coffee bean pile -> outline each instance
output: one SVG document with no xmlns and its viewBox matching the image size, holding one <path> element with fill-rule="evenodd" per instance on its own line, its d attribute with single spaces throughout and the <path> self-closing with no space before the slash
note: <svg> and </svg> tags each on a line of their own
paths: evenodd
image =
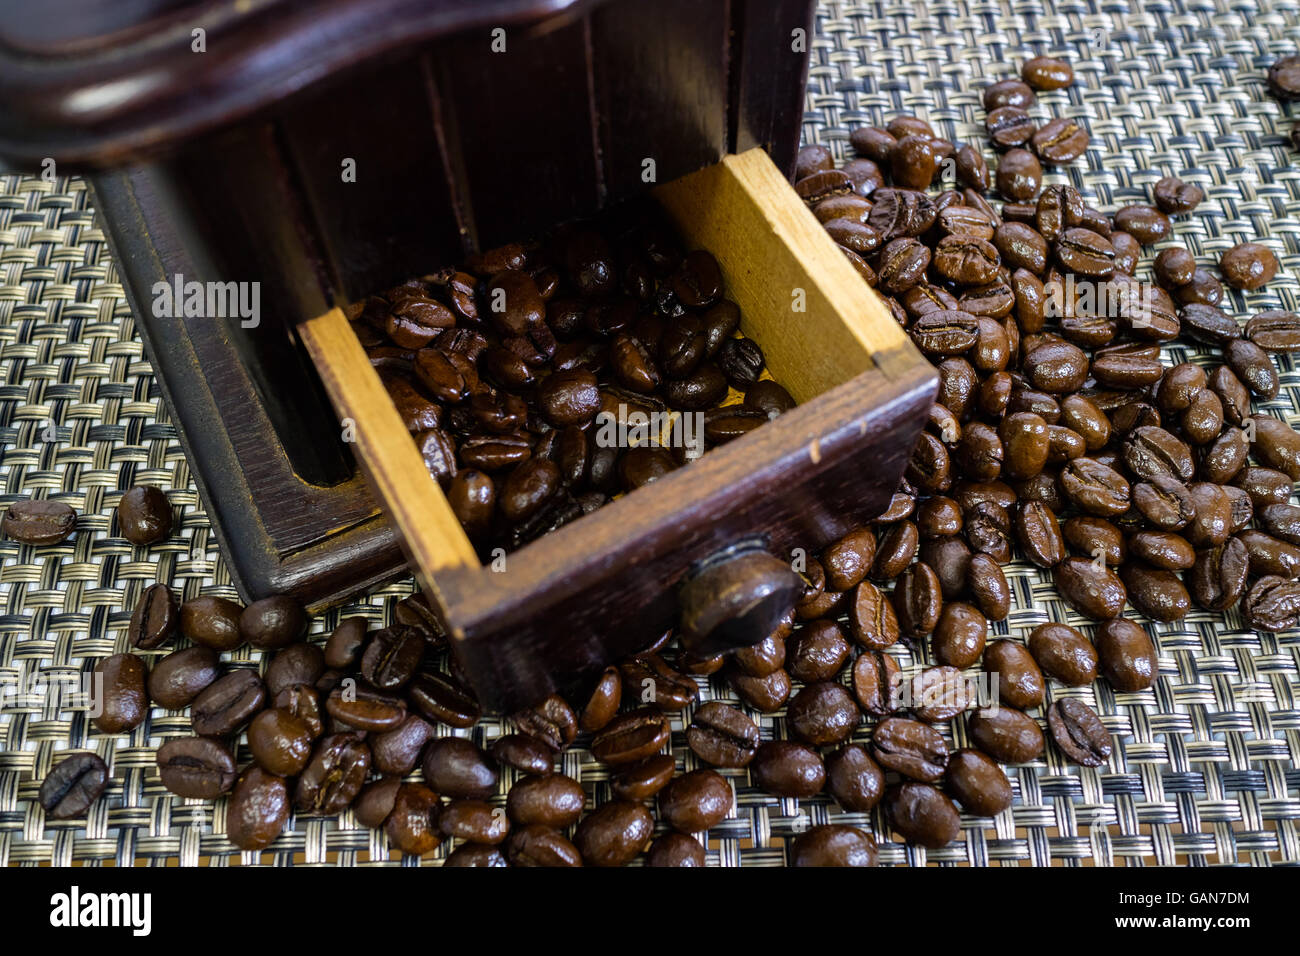
<svg viewBox="0 0 1300 956">
<path fill-rule="evenodd" d="M 1300 435 L 1275 416 L 1252 413 L 1251 398 L 1273 399 L 1280 385 L 1270 352 L 1300 350 L 1300 316 L 1290 311 L 1262 312 L 1241 325 L 1228 311 L 1221 281 L 1181 246 L 1162 248 L 1147 279 L 1137 275 L 1142 249 L 1171 236 L 1172 218 L 1189 214 L 1204 197 L 1200 188 L 1169 176 L 1156 184 L 1153 201 L 1102 213 L 1069 185 L 1042 186 L 1042 166 L 1068 163 L 1086 150 L 1089 135 L 1073 121 L 1053 119 L 1037 127 L 1029 112 L 1038 91 L 1070 85 L 1073 71 L 1061 60 L 1040 58 L 985 90 L 986 128 L 999 160 L 992 176 L 978 146 L 948 143 L 914 115 L 851 132 L 856 157 L 837 169 L 826 147 L 807 146 L 799 154 L 796 189 L 845 255 L 940 371 L 939 396 L 897 493 L 884 515 L 822 554 L 798 614 L 809 623 L 792 639 L 799 659 L 806 642 L 835 648 L 815 678 L 833 680 L 851 653 L 833 620 L 847 612 L 849 634 L 864 650 L 852 665 L 852 689 L 863 712 L 882 718 L 872 734 L 874 762 L 907 780 L 883 796 L 892 826 L 913 842 L 937 847 L 959 835 L 954 798 L 970 813 L 992 814 L 1009 805 L 1012 793 L 995 761 L 1018 764 L 1041 756 L 1045 740 L 1039 723 L 1023 712 L 1043 704 L 1045 678 L 1081 687 L 1101 673 L 1121 692 L 1147 689 L 1157 677 L 1157 651 L 1143 628 L 1121 616 L 1127 604 L 1155 621 L 1177 621 L 1194 606 L 1220 612 L 1238 605 L 1253 628 L 1272 631 L 1300 626 L 1300 509 L 1289 502 L 1300 471 Z M 896 716 L 884 690 L 899 667 L 885 649 L 898 640 L 929 643 L 935 666 L 918 677 L 937 687 L 959 687 L 960 669 L 978 665 L 1000 677 L 1001 709 L 971 713 L 967 729 L 978 750 L 953 754 L 927 723 L 957 718 L 964 707 L 915 706 L 909 719 Z M 1041 625 L 1024 645 L 1005 639 L 986 645 L 988 623 L 1007 617 L 1010 594 L 1001 568 L 1015 556 L 1050 571 L 1064 603 L 1097 624 L 1093 640 L 1063 622 Z M 1048 733 L 1064 756 L 1087 767 L 1103 764 L 1111 752 L 1110 736 L 1091 707 L 1064 697 L 1045 713 Z M 1267 245 L 1247 241 L 1224 251 L 1217 272 L 1234 290 L 1258 290 L 1276 275 L 1278 262 Z M 1221 365 L 1164 364 L 1160 347 L 1183 339 L 1219 350 Z M 869 809 L 875 800 L 854 803 L 834 794 L 847 809 Z M 986 196 L 992 184 L 1004 201 L 996 209 Z M 808 749 L 809 780 L 820 760 Z M 980 787 L 966 780 L 979 767 Z"/>
<path fill-rule="evenodd" d="M 565 228 L 543 244 L 509 244 L 471 257 L 461 270 L 447 269 L 354 304 L 348 315 L 432 475 L 441 482 L 458 520 L 483 554 L 498 547 L 511 550 L 677 468 L 688 460 L 685 444 L 641 441 L 632 447 L 601 439 L 601 412 L 620 422 L 675 412 L 703 413 L 703 450 L 732 440 L 795 405 L 787 390 L 763 375 L 766 360 L 758 343 L 738 333 L 740 308 L 726 297 L 718 262 L 707 250 L 684 252 L 669 228 L 639 209 L 600 224 Z"/>
</svg>

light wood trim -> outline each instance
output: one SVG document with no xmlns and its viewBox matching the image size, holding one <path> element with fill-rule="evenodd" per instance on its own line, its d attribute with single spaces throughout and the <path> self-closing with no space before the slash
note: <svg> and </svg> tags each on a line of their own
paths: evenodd
<svg viewBox="0 0 1300 956">
<path fill-rule="evenodd" d="M 877 365 L 888 375 L 909 363 L 900 359 L 913 357 L 907 337 L 883 302 L 863 281 L 762 149 L 755 148 L 656 188 L 654 193 L 691 249 L 707 249 L 718 259 L 730 297 L 742 308 L 742 331 L 761 345 L 773 375 L 801 404 Z M 806 290 L 805 312 L 792 310 L 794 289 Z"/>
<path fill-rule="evenodd" d="M 436 481 L 431 476 L 382 383 L 340 308 L 336 308 L 299 326 L 300 335 L 340 416 L 354 420 L 358 454 L 387 513 L 401 532 L 415 567 L 422 571 L 425 586 L 437 589 L 434 577 L 438 572 L 481 567 L 473 548 Z"/>
</svg>

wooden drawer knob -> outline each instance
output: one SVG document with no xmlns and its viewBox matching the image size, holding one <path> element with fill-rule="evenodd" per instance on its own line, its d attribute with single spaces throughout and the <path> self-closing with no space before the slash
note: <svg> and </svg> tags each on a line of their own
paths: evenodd
<svg viewBox="0 0 1300 956">
<path fill-rule="evenodd" d="M 757 545 L 731 547 L 706 559 L 692 572 L 683 585 L 679 597 L 681 643 L 692 653 L 709 656 L 757 643 L 769 635 L 784 616 L 790 613 L 805 584 L 788 565 Z"/>
</svg>

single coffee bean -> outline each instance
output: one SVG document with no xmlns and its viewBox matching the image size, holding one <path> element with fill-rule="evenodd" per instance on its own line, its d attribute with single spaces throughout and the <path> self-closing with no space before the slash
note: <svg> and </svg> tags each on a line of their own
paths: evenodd
<svg viewBox="0 0 1300 956">
<path fill-rule="evenodd" d="M 1064 698 L 1053 703 L 1047 714 L 1049 727 L 1054 741 L 1065 756 L 1081 766 L 1094 767 L 1104 764 L 1112 752 L 1110 734 L 1096 713 L 1085 703 L 1075 698 Z"/>
<path fill-rule="evenodd" d="M 638 762 L 621 767 L 616 775 L 611 778 L 611 791 L 616 798 L 638 801 L 648 799 L 659 793 L 672 779 L 676 771 L 676 759 L 669 753 L 658 753 Z"/>
<path fill-rule="evenodd" d="M 222 737 L 231 735 L 242 729 L 265 704 L 266 693 L 264 685 L 255 672 L 245 669 L 237 669 L 229 672 L 212 683 L 196 696 L 191 705 L 191 723 L 195 733 L 201 736 Z"/>
<path fill-rule="evenodd" d="M 791 741 L 768 741 L 760 746 L 749 768 L 751 778 L 757 787 L 778 796 L 803 799 L 814 796 L 821 791 L 826 779 L 826 771 L 821 758 L 815 750 Z"/>
<path fill-rule="evenodd" d="M 983 665 L 987 672 L 997 675 L 1000 696 L 1002 701 L 1020 710 L 1027 710 L 1041 705 L 1045 691 L 1043 675 L 1030 652 L 1021 644 L 1007 640 L 999 640 L 989 645 L 984 655 Z"/>
<path fill-rule="evenodd" d="M 1272 575 L 1259 578 L 1247 593 L 1243 606 L 1246 618 L 1253 628 L 1270 632 L 1276 632 L 1295 627 L 1300 621 L 1300 581 Z"/>
<path fill-rule="evenodd" d="M 122 493 L 117 509 L 118 524 L 121 535 L 134 544 L 145 546 L 153 544 L 170 536 L 173 525 L 173 517 L 171 505 L 162 490 L 154 486 L 135 486 Z"/>
<path fill-rule="evenodd" d="M 91 753 L 77 753 L 65 757 L 54 765 L 41 784 L 38 794 L 38 801 L 49 819 L 66 819 L 83 816 L 107 787 L 108 767 L 98 755 Z"/>
<path fill-rule="evenodd" d="M 1190 607 L 1190 597 L 1176 572 L 1158 569 L 1145 564 L 1131 561 L 1121 567 L 1120 574 L 1125 586 L 1129 602 L 1139 611 L 1154 620 L 1165 621 L 1178 620 L 1185 616 Z"/>
<path fill-rule="evenodd" d="M 826 758 L 826 788 L 843 808 L 850 812 L 870 812 L 880 801 L 884 792 L 885 774 L 863 745 L 851 744 L 840 748 Z"/>
<path fill-rule="evenodd" d="M 349 805 L 360 791 L 370 767 L 370 751 L 364 740 L 356 733 L 341 733 L 326 737 L 319 742 L 297 782 L 294 798 L 295 808 L 301 813 L 331 815 L 339 813 Z"/>
<path fill-rule="evenodd" d="M 103 659 L 96 664 L 95 673 L 103 680 L 100 714 L 93 719 L 94 726 L 104 733 L 113 734 L 124 733 L 137 727 L 147 714 L 149 701 L 146 689 L 146 666 L 143 660 L 131 654 L 118 654 Z"/>
<path fill-rule="evenodd" d="M 841 824 L 815 826 L 797 836 L 791 844 L 789 852 L 789 865 L 793 867 L 872 867 L 877 865 L 877 847 L 873 837 L 859 828 Z"/>
<path fill-rule="evenodd" d="M 1091 560 L 1077 557 L 1068 557 L 1054 568 L 1054 579 L 1057 590 L 1068 605 L 1085 616 L 1098 621 L 1108 620 L 1119 615 L 1127 597 L 1124 586 L 1118 577 L 1105 566 L 1099 567 Z"/>
<path fill-rule="evenodd" d="M 506 852 L 510 867 L 582 867 L 582 858 L 576 846 L 555 828 L 539 824 L 512 828 L 506 844 Z"/>
<path fill-rule="evenodd" d="M 888 789 L 884 802 L 887 817 L 893 828 L 909 842 L 931 849 L 938 849 L 957 839 L 961 831 L 960 813 L 950 799 L 934 786 L 916 781 L 905 781 Z"/>
<path fill-rule="evenodd" d="M 1292 311 L 1272 310 L 1259 313 L 1247 321 L 1245 329 L 1246 337 L 1257 346 L 1269 352 L 1292 352 L 1300 349 L 1300 313 Z"/>
<path fill-rule="evenodd" d="M 1167 214 L 1185 214 L 1194 210 L 1204 198 L 1204 192 L 1200 187 L 1186 183 L 1175 177 L 1164 177 L 1156 183 L 1153 191 L 1156 204 L 1159 209 Z"/>
<path fill-rule="evenodd" d="M 432 742 L 425 752 L 422 767 L 426 783 L 439 794 L 456 799 L 480 801 L 489 799 L 496 791 L 498 776 L 495 762 L 470 739 L 457 737 L 443 737 Z"/>
<path fill-rule="evenodd" d="M 1037 723 L 1022 712 L 1007 707 L 977 710 L 969 720 L 969 730 L 971 738 L 979 749 L 994 759 L 1004 763 L 1027 763 L 1041 756 L 1044 744 L 1042 732 Z"/>
<path fill-rule="evenodd" d="M 986 115 L 986 129 L 995 148 L 1005 150 L 1023 145 L 1028 142 L 1035 130 L 1032 118 L 1024 108 L 1009 105 L 995 108 Z"/>
<path fill-rule="evenodd" d="M 977 661 L 983 652 L 988 629 L 988 621 L 978 608 L 965 602 L 949 602 L 944 604 L 934 630 L 932 645 L 935 659 L 942 664 L 965 668 Z"/>
<path fill-rule="evenodd" d="M 174 652 L 157 663 L 148 675 L 147 682 L 148 697 L 155 703 L 170 710 L 178 710 L 189 705 L 203 690 L 216 681 L 220 674 L 219 658 L 216 652 L 207 647 L 195 646 Z"/>
<path fill-rule="evenodd" d="M 1085 686 L 1095 679 L 1098 663 L 1097 653 L 1092 644 L 1076 629 L 1066 624 L 1051 622 L 1036 627 L 1030 634 L 1027 642 L 1030 654 L 1045 674 L 1069 686 Z"/>
<path fill-rule="evenodd" d="M 1236 289 L 1251 291 L 1257 290 L 1273 279 L 1278 269 L 1278 261 L 1271 249 L 1261 243 L 1247 242 L 1235 245 L 1223 253 L 1219 262 L 1220 271 L 1228 285 Z"/>
<path fill-rule="evenodd" d="M 156 751 L 156 762 L 162 784 L 169 792 L 185 798 L 213 800 L 232 789 L 237 777 L 236 764 L 230 750 L 217 741 L 202 737 L 168 739 Z"/>
<path fill-rule="evenodd" d="M 823 680 L 805 687 L 789 701 L 786 715 L 789 729 L 794 736 L 814 746 L 829 746 L 841 743 L 849 737 L 861 720 L 861 715 L 851 695 L 841 684 Z"/>
<path fill-rule="evenodd" d="M 1002 195 L 1014 201 L 1024 201 L 1032 199 L 1038 194 L 1042 179 L 1042 167 L 1038 157 L 1028 150 L 1020 148 L 1014 148 L 1007 151 L 1000 160 L 995 174 L 997 189 Z"/>
<path fill-rule="evenodd" d="M 601 806 L 582 820 L 575 831 L 573 841 L 586 865 L 602 867 L 615 867 L 627 865 L 646 848 L 652 838 L 654 823 L 650 813 L 641 804 L 630 801 L 615 800 Z"/>
<path fill-rule="evenodd" d="M 694 833 L 707 830 L 721 822 L 730 812 L 734 803 L 734 795 L 730 783 L 714 770 L 699 769 L 675 778 L 658 794 L 659 817 L 676 830 L 686 833 Z"/>
<path fill-rule="evenodd" d="M 460 681 L 450 675 L 431 670 L 423 670 L 410 681 L 406 688 L 407 702 L 424 716 L 457 728 L 467 728 L 473 726 L 481 716 L 481 709 L 472 691 Z M 518 726 L 520 722 L 518 715 L 513 715 L 512 719 Z M 520 727 L 526 732 L 533 733 L 532 727 Z M 574 732 L 576 736 L 576 722 Z"/>
<path fill-rule="evenodd" d="M 554 750 L 541 740 L 526 734 L 512 733 L 497 738 L 489 747 L 489 752 L 496 761 L 524 773 L 544 776 L 552 771 L 554 764 Z"/>
<path fill-rule="evenodd" d="M 1219 545 L 1198 552 L 1188 582 L 1192 597 L 1201 607 L 1211 610 L 1223 611 L 1235 605 L 1245 593 L 1250 566 L 1249 551 L 1240 539 L 1233 537 Z"/>
<path fill-rule="evenodd" d="M 934 783 L 942 779 L 947 764 L 948 748 L 941 735 L 931 727 L 921 722 L 904 718 L 890 717 L 881 721 L 873 731 L 872 746 L 873 756 L 881 766 L 917 780 Z"/>
<path fill-rule="evenodd" d="M 347 686 L 337 687 L 327 696 L 325 706 L 328 714 L 347 728 L 369 732 L 380 733 L 396 729 L 403 723 L 407 714 L 405 701 L 389 692 L 362 685 L 354 688 Z"/>
<path fill-rule="evenodd" d="M 537 824 L 563 829 L 576 822 L 586 801 L 586 795 L 581 785 L 567 775 L 550 773 L 543 775 L 522 777 L 512 786 L 507 796 L 506 811 L 511 822 L 518 826 Z"/>
<path fill-rule="evenodd" d="M 1097 630 L 1096 645 L 1102 672 L 1117 690 L 1131 692 L 1147 689 L 1155 681 L 1158 671 L 1158 664 L 1154 646 L 1145 631 L 1135 623 L 1125 619 L 1116 619 L 1102 624 Z"/>
<path fill-rule="evenodd" d="M 323 675 L 325 670 L 324 655 L 316 645 L 305 642 L 291 645 L 276 653 L 267 666 L 264 677 L 268 695 L 273 697 L 288 687 L 299 684 L 314 685 Z"/>
<path fill-rule="evenodd" d="M 240 630 L 240 619 L 243 609 L 233 601 L 210 595 L 203 595 L 183 602 L 180 609 L 180 628 L 183 635 L 194 642 L 219 651 L 233 650 L 247 640 Z"/>
<path fill-rule="evenodd" d="M 1088 133 L 1076 120 L 1057 117 L 1049 121 L 1033 133 L 1030 142 L 1033 150 L 1042 161 L 1055 165 L 1060 165 L 1071 162 L 1084 154 L 1090 139 Z"/>
<path fill-rule="evenodd" d="M 647 707 L 625 714 L 617 718 L 593 738 L 591 745 L 593 755 L 602 762 L 615 766 L 636 762 L 658 752 L 668 740 L 670 735 L 669 721 L 659 709 Z"/>
<path fill-rule="evenodd" d="M 1010 784 L 1005 774 L 996 763 L 977 750 L 966 748 L 954 752 L 950 757 L 943 786 L 962 806 L 966 811 L 977 816 L 993 817 L 1007 809 L 1013 803 L 1013 795 Z"/>
<path fill-rule="evenodd" d="M 249 748 L 258 764 L 269 773 L 285 777 L 295 776 L 303 770 L 311 754 L 312 738 L 309 727 L 305 721 L 286 710 L 271 709 L 262 711 L 254 717 L 248 728 Z"/>
<path fill-rule="evenodd" d="M 1073 70 L 1069 63 L 1062 59 L 1042 56 L 1029 59 L 1022 65 L 1021 76 L 1025 83 L 1037 90 L 1055 90 L 1070 86 L 1074 79 Z"/>
<path fill-rule="evenodd" d="M 745 767 L 752 761 L 760 743 L 760 735 L 757 726 L 740 710 L 716 701 L 710 701 L 700 706 L 695 712 L 686 733 L 687 744 L 700 759 L 714 766 L 727 767 Z"/>
<path fill-rule="evenodd" d="M 484 845 L 497 845 L 504 841 L 509 831 L 509 823 L 505 816 L 483 800 L 455 799 L 442 807 L 438 814 L 438 827 L 444 836 Z"/>
<path fill-rule="evenodd" d="M 418 715 L 408 713 L 397 727 L 391 730 L 369 735 L 367 741 L 371 750 L 374 769 L 380 773 L 401 776 L 408 775 L 420 760 L 420 756 L 426 745 L 435 735 L 434 727 Z"/>
<path fill-rule="evenodd" d="M 852 670 L 852 683 L 854 695 L 862 710 L 869 715 L 879 717 L 887 715 L 895 710 L 894 691 L 899 668 L 894 658 L 884 651 L 869 651 L 857 657 Z"/>
<path fill-rule="evenodd" d="M 259 766 L 254 765 L 245 770 L 235 785 L 226 809 L 226 835 L 232 844 L 244 851 L 262 850 L 273 843 L 285 826 L 290 812 L 290 804 L 286 779 L 267 772 Z"/>
<path fill-rule="evenodd" d="M 1114 215 L 1115 227 L 1131 235 L 1144 245 L 1151 245 L 1168 236 L 1171 229 L 1171 224 L 1163 212 L 1153 206 L 1138 204 L 1120 208 Z"/>
<path fill-rule="evenodd" d="M 438 824 L 442 808 L 438 795 L 425 785 L 414 783 L 401 783 L 393 799 L 393 805 L 384 822 L 385 832 L 390 842 L 404 854 L 422 856 L 435 850 L 442 842 L 443 834 Z"/>
<path fill-rule="evenodd" d="M 698 698 L 699 688 L 694 679 L 674 669 L 657 653 L 645 653 L 619 663 L 624 685 L 623 694 L 630 699 L 639 699 L 648 689 L 652 691 L 651 702 L 660 710 L 667 713 L 683 710 Z"/>
<path fill-rule="evenodd" d="M 179 603 L 174 593 L 166 584 L 159 583 L 147 587 L 142 593 L 133 612 L 128 631 L 129 641 L 133 647 L 144 650 L 153 650 L 166 644 L 177 634 L 179 627 Z"/>
<path fill-rule="evenodd" d="M 1280 386 L 1278 374 L 1268 353 L 1250 340 L 1237 338 L 1228 343 L 1225 348 L 1225 356 L 1228 365 L 1235 374 L 1253 393 L 1267 400 L 1271 400 L 1276 397 Z"/>
<path fill-rule="evenodd" d="M 781 709 L 790 696 L 791 690 L 790 675 L 783 669 L 779 669 L 762 678 L 751 677 L 739 672 L 730 673 L 729 679 L 733 688 L 741 699 L 751 707 L 762 713 L 773 713 Z"/>
<path fill-rule="evenodd" d="M 998 107 L 1008 105 L 1026 108 L 1037 102 L 1033 89 L 1025 83 L 1018 79 L 1005 79 L 996 82 L 985 88 L 983 95 L 983 104 L 986 110 L 990 112 Z"/>
<path fill-rule="evenodd" d="M 31 499 L 12 502 L 0 523 L 0 528 L 6 536 L 23 544 L 35 546 L 45 546 L 57 544 L 71 535 L 75 530 L 77 514 L 71 507 L 62 502 L 45 499 Z"/>
</svg>

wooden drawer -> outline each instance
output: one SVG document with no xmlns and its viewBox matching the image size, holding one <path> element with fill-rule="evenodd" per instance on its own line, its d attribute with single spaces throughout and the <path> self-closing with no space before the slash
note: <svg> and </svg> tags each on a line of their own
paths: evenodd
<svg viewBox="0 0 1300 956">
<path fill-rule="evenodd" d="M 771 374 L 800 402 L 797 408 L 688 465 L 512 552 L 501 571 L 482 566 L 437 483 L 431 477 L 340 306 L 302 324 L 298 331 L 340 416 L 356 422 L 357 453 L 378 497 L 398 529 L 413 568 L 441 615 L 456 652 L 486 710 L 505 711 L 533 703 L 585 672 L 645 647 L 677 619 L 679 587 L 714 556 L 753 544 L 788 562 L 793 548 L 818 548 L 880 512 L 895 489 L 937 389 L 937 376 L 878 298 L 868 289 L 763 151 L 753 148 L 654 190 L 688 247 L 708 249 L 721 265 L 729 295 L 742 308 L 742 332 L 762 345 Z"/>
</svg>

